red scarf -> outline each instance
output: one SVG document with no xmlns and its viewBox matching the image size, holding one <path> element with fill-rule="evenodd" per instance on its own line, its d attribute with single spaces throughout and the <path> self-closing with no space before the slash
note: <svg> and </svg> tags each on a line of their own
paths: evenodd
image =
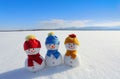
<svg viewBox="0 0 120 79">
<path fill-rule="evenodd" d="M 39 54 L 32 55 L 28 55 L 28 66 L 34 66 L 33 61 L 38 62 L 36 63 L 41 64 L 43 60 L 40 58 L 40 54 L 38 53 Z"/>
</svg>

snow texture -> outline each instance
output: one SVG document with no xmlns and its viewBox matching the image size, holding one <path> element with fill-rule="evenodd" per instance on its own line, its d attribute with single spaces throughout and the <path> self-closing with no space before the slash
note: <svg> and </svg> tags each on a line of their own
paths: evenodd
<svg viewBox="0 0 120 79">
<path fill-rule="evenodd" d="M 34 34 L 40 40 L 42 47 L 40 51 L 40 53 L 44 58 L 47 51 L 45 45 L 45 39 L 50 31 L 30 31 L 28 32 L 0 32 L 0 56 L 0 79 L 120 79 L 120 31 L 54 31 L 57 36 L 59 37 L 60 41 L 59 51 L 60 51 L 63 57 L 66 51 L 64 44 L 64 41 L 68 34 L 75 33 L 81 43 L 79 48 L 78 49 L 78 53 L 80 57 L 80 66 L 74 68 L 67 66 L 63 64 L 59 65 L 60 66 L 50 67 L 46 66 L 46 67 L 38 72 L 34 73 L 31 72 L 26 69 L 24 63 L 27 56 L 24 50 L 23 49 L 23 44 L 25 40 L 25 37 L 29 34 Z"/>
</svg>

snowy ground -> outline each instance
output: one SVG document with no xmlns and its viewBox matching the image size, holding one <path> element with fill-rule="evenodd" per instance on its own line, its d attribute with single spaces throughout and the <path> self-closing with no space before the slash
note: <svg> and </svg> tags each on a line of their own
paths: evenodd
<svg viewBox="0 0 120 79">
<path fill-rule="evenodd" d="M 48 33 L 50 32 L 48 31 L 36 31 L 32 32 L 0 32 L 0 56 L 0 79 L 79 79 L 120 79 L 120 31 L 54 31 L 60 40 L 61 44 L 60 45 L 59 51 L 60 51 L 62 55 L 64 55 L 66 50 L 64 46 L 64 39 L 69 35 L 67 34 L 75 33 L 81 43 L 79 49 L 78 49 L 80 57 L 81 64 L 79 67 L 73 68 L 68 67 L 63 64 L 59 66 L 53 67 L 47 67 L 44 69 L 36 73 L 32 73 L 28 71 L 24 68 L 24 62 L 27 57 L 23 49 L 23 45 L 25 36 L 29 34 L 35 34 L 40 41 L 41 41 L 42 47 L 40 51 L 41 55 L 44 56 L 45 56 L 47 50 L 46 49 L 44 43 Z"/>
</svg>

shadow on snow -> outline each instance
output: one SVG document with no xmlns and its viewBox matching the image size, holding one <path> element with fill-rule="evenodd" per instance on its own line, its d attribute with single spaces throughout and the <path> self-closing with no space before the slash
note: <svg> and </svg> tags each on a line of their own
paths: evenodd
<svg viewBox="0 0 120 79">
<path fill-rule="evenodd" d="M 73 69 L 71 67 L 65 66 L 63 63 L 62 65 L 53 67 L 47 67 L 35 73 L 31 72 L 24 68 L 22 68 L 10 71 L 0 74 L 0 79 L 33 79 L 37 77 L 47 76 L 59 73 L 61 73 L 70 69 Z"/>
</svg>

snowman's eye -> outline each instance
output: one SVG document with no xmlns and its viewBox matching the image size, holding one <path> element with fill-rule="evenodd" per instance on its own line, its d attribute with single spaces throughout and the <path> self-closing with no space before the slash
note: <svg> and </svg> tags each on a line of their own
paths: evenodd
<svg viewBox="0 0 120 79">
<path fill-rule="evenodd" d="M 34 48 L 33 49 L 34 51 Z"/>
<path fill-rule="evenodd" d="M 57 36 L 54 37 L 57 38 Z"/>
<path fill-rule="evenodd" d="M 48 46 L 50 47 L 52 45 L 49 44 Z"/>
</svg>

